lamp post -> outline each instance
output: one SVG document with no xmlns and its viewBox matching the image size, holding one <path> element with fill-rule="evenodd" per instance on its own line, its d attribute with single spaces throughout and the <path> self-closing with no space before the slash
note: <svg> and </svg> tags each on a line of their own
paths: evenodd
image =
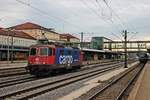
<svg viewBox="0 0 150 100">
<path fill-rule="evenodd" d="M 9 34 L 10 30 L 9 28 L 6 32 L 7 32 L 7 37 L 8 35 L 7 42 L 7 63 L 9 63 L 10 55 L 10 49 L 9 42 L 10 32 Z"/>
<path fill-rule="evenodd" d="M 7 38 L 7 63 L 9 63 L 10 58 L 11 57 L 11 63 L 13 62 L 13 34 L 11 34 L 11 44 L 10 42 L 10 30 L 12 33 L 12 31 L 9 27 L 8 29 L 4 29 L 5 32 L 6 30 Z M 10 43 L 11 45 L 11 56 L 10 56 Z"/>
<path fill-rule="evenodd" d="M 13 34 L 11 36 L 11 63 L 13 63 L 14 53 L 13 55 L 14 43 L 14 38 L 13 37 L 15 36 L 15 32 L 13 32 Z"/>
</svg>

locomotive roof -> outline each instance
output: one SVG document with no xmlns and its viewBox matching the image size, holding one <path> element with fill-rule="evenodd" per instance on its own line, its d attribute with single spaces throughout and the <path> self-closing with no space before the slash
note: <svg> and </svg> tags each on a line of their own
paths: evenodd
<svg viewBox="0 0 150 100">
<path fill-rule="evenodd" d="M 48 44 L 37 44 L 35 45 L 30 46 L 33 47 L 53 47 L 53 48 L 57 47 L 69 49 L 80 49 L 76 47 L 68 47 L 61 45 Z"/>
<path fill-rule="evenodd" d="M 51 45 L 41 44 L 37 44 L 35 45 L 30 46 L 33 47 L 55 47 L 55 45 Z"/>
</svg>

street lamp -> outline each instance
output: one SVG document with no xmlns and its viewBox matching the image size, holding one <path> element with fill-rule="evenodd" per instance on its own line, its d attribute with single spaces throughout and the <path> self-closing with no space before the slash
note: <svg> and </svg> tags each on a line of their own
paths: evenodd
<svg viewBox="0 0 150 100">
<path fill-rule="evenodd" d="M 12 29 L 8 28 L 9 29 L 4 29 L 2 30 L 6 31 L 7 37 L 8 35 L 7 42 L 7 63 L 9 63 L 10 57 L 10 44 L 9 44 L 10 42 L 9 37 L 10 39 L 10 30 L 12 33 Z M 11 35 L 11 64 L 13 61 L 13 36 L 15 33 Z"/>
<path fill-rule="evenodd" d="M 15 32 L 11 31 L 12 32 L 11 39 L 11 63 L 13 63 L 13 61 L 14 55 L 13 57 L 14 53 L 13 55 L 14 43 L 14 38 L 13 37 L 15 36 Z"/>
<path fill-rule="evenodd" d="M 10 30 L 9 29 L 5 32 L 7 32 L 7 37 L 8 35 L 7 42 L 7 63 L 9 63 L 10 56 L 9 45 L 9 34 L 10 36 L 9 32 Z"/>
</svg>

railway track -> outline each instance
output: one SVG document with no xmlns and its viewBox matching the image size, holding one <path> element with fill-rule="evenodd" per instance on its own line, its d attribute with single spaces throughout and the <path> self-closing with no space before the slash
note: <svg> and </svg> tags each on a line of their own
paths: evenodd
<svg viewBox="0 0 150 100">
<path fill-rule="evenodd" d="M 90 92 L 90 97 L 88 93 L 88 95 L 85 95 L 79 98 L 82 100 L 121 100 L 123 95 L 124 95 L 126 91 L 130 86 L 132 83 L 137 77 L 140 73 L 143 68 L 144 64 L 139 64 L 141 65 L 136 66 L 132 68 L 131 68 L 122 74 L 120 75 L 116 78 L 110 82 L 99 89 L 96 90 L 99 90 L 91 93 Z"/>
<path fill-rule="evenodd" d="M 5 77 L 11 76 L 9 77 L 14 76 L 21 75 L 28 74 L 28 73 L 25 68 L 26 67 L 22 67 L 20 68 L 12 68 L 4 69 L 0 69 L 0 78 Z M 98 66 L 102 65 L 100 66 L 105 65 L 107 65 L 116 63 L 119 61 L 108 61 L 106 62 L 105 60 L 103 63 L 102 61 L 99 65 L 98 63 L 96 64 L 84 65 L 87 66 L 91 66 L 94 65 L 92 66 L 98 65 Z M 85 69 L 84 66 L 83 69 Z"/>
<path fill-rule="evenodd" d="M 21 75 L 18 74 L 17 76 L 13 76 L 1 77 L 0 80 L 0 88 L 1 88 L 9 86 L 23 83 L 31 81 L 37 80 L 37 79 L 36 77 L 26 73 L 27 74 Z M 81 71 L 91 69 L 95 67 L 102 66 L 111 65 L 112 64 L 116 64 L 116 62 L 111 62 L 109 63 L 105 63 L 101 64 L 91 65 L 93 66 L 89 68 L 88 66 L 86 67 L 84 67 L 78 71 Z M 38 79 L 42 79 L 40 78 L 38 78 Z"/>
<path fill-rule="evenodd" d="M 10 68 L 4 69 L 0 69 L 0 78 L 3 77 L 13 76 L 27 74 L 28 73 L 25 68 L 26 67 L 21 67 L 19 68 Z M 116 62 L 117 61 L 112 62 L 114 61 L 106 61 L 108 62 L 105 61 L 100 63 L 102 64 L 100 65 L 107 65 L 111 63 L 112 63 L 112 64 Z M 98 63 L 97 65 L 99 65 Z M 92 65 L 92 64 L 91 63 L 91 65 Z M 87 65 L 86 64 L 86 66 L 87 66 Z"/>
<path fill-rule="evenodd" d="M 3 77 L 5 77 L 17 75 L 22 75 L 27 73 L 25 67 L 20 67 L 22 68 L 15 68 L 1 69 L 0 72 L 0 78 Z"/>
<path fill-rule="evenodd" d="M 19 84 L 31 81 L 37 80 L 37 79 L 36 77 L 32 76 L 29 74 L 24 74 L 24 75 L 10 76 L 11 77 L 7 76 L 9 77 L 4 77 L 0 78 L 0 88 L 7 87 L 13 85 Z M 116 62 L 112 62 L 110 63 L 106 63 L 93 65 L 93 66 L 89 68 L 87 67 L 81 69 L 80 71 L 86 70 L 92 68 L 100 66 L 103 66 L 112 64 L 116 64 Z M 40 79 L 42 78 L 38 78 L 39 79 Z"/>
<path fill-rule="evenodd" d="M 32 84 L 32 86 L 30 86 L 14 91 L 9 91 L 8 93 L 4 93 L 4 90 L 0 95 L 0 99 L 15 99 L 19 100 L 28 99 L 36 96 L 39 95 L 43 94 L 49 91 L 55 90 L 56 89 L 67 85 L 78 81 L 83 80 L 90 77 L 100 74 L 104 73 L 104 72 L 112 70 L 117 68 L 121 66 L 122 64 L 121 65 L 117 64 L 113 64 L 115 65 L 110 65 L 109 67 L 105 67 L 98 70 L 94 70 L 86 72 L 82 72 L 76 75 L 75 75 L 64 77 L 63 78 L 52 81 L 40 82 L 40 84 Z M 3 89 L 0 90 L 1 92 Z"/>
<path fill-rule="evenodd" d="M 34 76 L 32 76 L 28 74 L 29 75 L 20 75 L 16 77 L 5 79 L 0 79 L 0 88 L 6 87 L 9 86 L 23 83 L 36 80 L 38 79 Z"/>
</svg>

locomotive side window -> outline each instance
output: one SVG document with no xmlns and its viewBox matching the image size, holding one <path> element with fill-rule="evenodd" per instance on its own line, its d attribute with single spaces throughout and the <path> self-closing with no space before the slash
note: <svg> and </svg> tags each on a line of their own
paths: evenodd
<svg viewBox="0 0 150 100">
<path fill-rule="evenodd" d="M 40 48 L 40 55 L 44 55 L 43 56 L 48 54 L 48 48 Z"/>
<path fill-rule="evenodd" d="M 48 55 L 51 56 L 52 54 L 52 48 L 49 48 Z"/>
<path fill-rule="evenodd" d="M 30 53 L 30 55 L 36 55 L 36 48 L 31 48 Z"/>
</svg>

